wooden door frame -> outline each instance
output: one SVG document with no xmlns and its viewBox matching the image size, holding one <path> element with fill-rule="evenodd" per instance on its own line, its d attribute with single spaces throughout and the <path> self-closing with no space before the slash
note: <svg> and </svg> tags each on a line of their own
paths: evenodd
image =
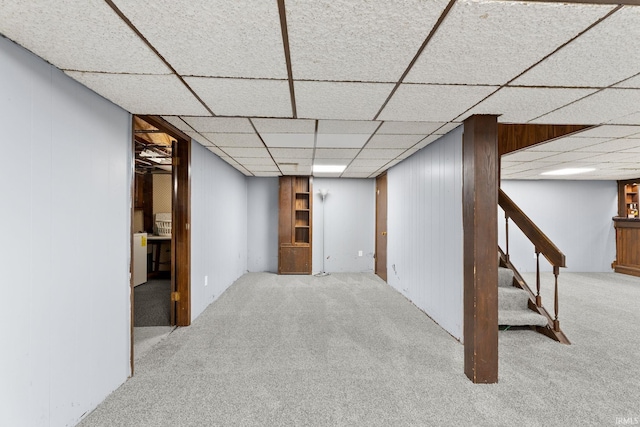
<svg viewBox="0 0 640 427">
<path fill-rule="evenodd" d="M 376 177 L 375 187 L 376 191 L 375 214 L 375 252 L 376 256 L 374 262 L 374 268 L 375 274 L 382 278 L 386 283 L 387 279 L 387 265 L 384 266 L 384 278 L 378 270 L 379 238 L 382 232 L 387 232 L 385 223 L 385 230 L 380 230 L 378 226 L 379 204 L 378 205 L 379 197 L 379 189 L 378 185 L 381 178 L 384 177 L 387 184 L 387 173 L 385 172 Z M 385 187 L 386 197 L 388 201 L 388 195 L 387 186 L 386 183 Z M 387 210 L 388 203 L 383 207 Z M 387 253 L 385 244 L 385 258 Z M 387 242 L 386 238 L 384 242 Z"/>
<path fill-rule="evenodd" d="M 191 138 L 175 127 L 158 116 L 137 115 L 141 119 L 178 140 L 172 152 L 173 161 L 172 176 L 172 228 L 171 251 L 172 303 L 176 305 L 172 307 L 172 324 L 175 319 L 175 326 L 189 326 L 191 322 L 190 278 L 191 274 L 191 234 L 190 229 L 191 207 Z M 133 202 L 135 183 L 135 147 L 134 120 L 136 115 L 131 115 L 131 150 L 132 156 L 131 175 L 131 236 L 134 230 L 134 209 Z M 131 239 L 130 247 L 131 259 L 130 271 L 131 331 L 131 376 L 134 371 L 134 293 L 132 269 L 133 244 Z"/>
</svg>

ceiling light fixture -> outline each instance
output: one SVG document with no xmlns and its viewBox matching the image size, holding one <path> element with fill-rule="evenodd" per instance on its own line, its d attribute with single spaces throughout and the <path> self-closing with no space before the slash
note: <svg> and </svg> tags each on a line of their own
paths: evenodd
<svg viewBox="0 0 640 427">
<path fill-rule="evenodd" d="M 585 173 L 594 171 L 597 169 L 593 168 L 564 168 L 566 169 L 562 169 L 545 172 L 541 173 L 541 175 L 551 175 L 555 176 L 572 175 Z"/>
<path fill-rule="evenodd" d="M 313 168 L 313 172 L 316 173 L 340 173 L 344 171 L 346 167 L 345 165 L 314 165 Z"/>
</svg>

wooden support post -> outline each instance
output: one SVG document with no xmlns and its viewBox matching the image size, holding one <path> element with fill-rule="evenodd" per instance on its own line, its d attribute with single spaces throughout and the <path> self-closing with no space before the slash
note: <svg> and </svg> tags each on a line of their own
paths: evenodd
<svg viewBox="0 0 640 427">
<path fill-rule="evenodd" d="M 498 260 L 496 255 L 498 246 L 497 231 L 498 175 L 497 115 L 474 115 L 464 121 L 463 150 L 463 184 L 464 274 L 464 369 L 467 376 L 473 383 L 496 383 L 498 378 Z"/>
</svg>

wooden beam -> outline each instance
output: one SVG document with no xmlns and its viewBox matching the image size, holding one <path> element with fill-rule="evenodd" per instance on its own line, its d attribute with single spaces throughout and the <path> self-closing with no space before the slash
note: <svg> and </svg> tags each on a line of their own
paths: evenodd
<svg viewBox="0 0 640 427">
<path fill-rule="evenodd" d="M 464 369 L 467 376 L 473 383 L 496 383 L 498 379 L 498 250 L 497 234 L 498 178 L 498 132 L 497 115 L 474 115 L 464 121 L 463 146 L 463 227 L 464 233 L 463 244 L 464 266 Z"/>
<path fill-rule="evenodd" d="M 558 125 L 536 124 L 498 124 L 498 150 L 500 156 L 512 152 L 549 141 L 556 138 L 567 136 L 571 134 L 577 133 L 592 127 L 588 125 Z"/>
<path fill-rule="evenodd" d="M 554 3 L 571 4 L 579 4 L 602 5 L 619 5 L 636 6 L 640 6 L 640 0 L 504 0 L 507 1 L 518 1 L 531 2 L 529 1 L 538 2 Z"/>
</svg>

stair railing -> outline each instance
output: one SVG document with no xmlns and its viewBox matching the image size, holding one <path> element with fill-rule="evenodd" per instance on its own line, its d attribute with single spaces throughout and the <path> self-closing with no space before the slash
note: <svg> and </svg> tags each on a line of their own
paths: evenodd
<svg viewBox="0 0 640 427">
<path fill-rule="evenodd" d="M 533 244 L 535 248 L 536 260 L 536 287 L 535 304 L 541 312 L 547 315 L 552 324 L 553 331 L 561 333 L 558 317 L 559 306 L 558 293 L 558 279 L 560 267 L 566 267 L 566 263 L 565 256 L 557 247 L 514 202 L 500 189 L 498 197 L 499 205 L 503 210 L 505 214 L 505 235 L 506 241 L 505 250 L 505 260 L 510 264 L 509 249 L 509 219 L 511 219 L 514 223 Z M 553 272 L 555 280 L 554 295 L 554 319 L 550 317 L 542 305 L 542 299 L 540 293 L 540 253 L 544 256 L 553 268 Z"/>
</svg>

